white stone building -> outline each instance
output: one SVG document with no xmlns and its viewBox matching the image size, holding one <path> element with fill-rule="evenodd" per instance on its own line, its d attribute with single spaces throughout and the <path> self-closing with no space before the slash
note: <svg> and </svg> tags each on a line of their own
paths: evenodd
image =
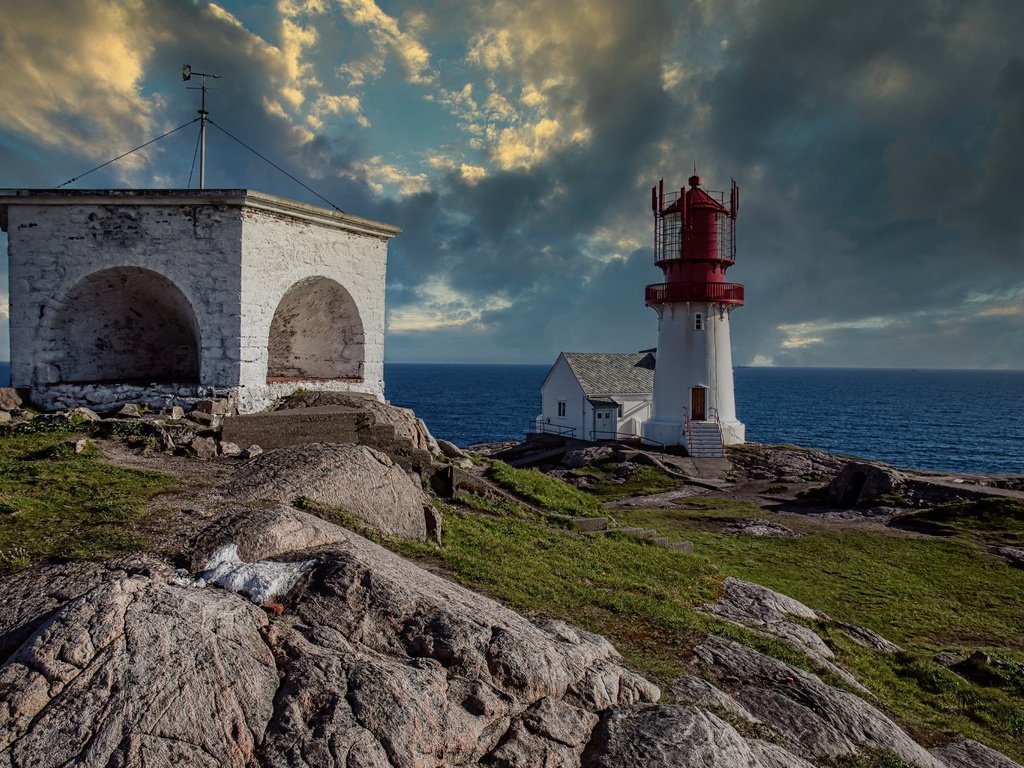
<svg viewBox="0 0 1024 768">
<path fill-rule="evenodd" d="M 125 402 L 182 403 L 209 396 L 234 396 L 241 411 L 254 411 L 298 388 L 356 391 L 383 397 L 384 294 L 388 241 L 400 231 L 396 227 L 255 191 L 253 190 L 0 190 L 0 226 L 9 237 L 11 358 L 12 386 L 28 389 L 34 402 L 49 409 L 83 405 L 104 409 Z"/>
<path fill-rule="evenodd" d="M 654 355 L 650 352 L 622 354 L 595 354 L 562 352 L 541 385 L 542 411 L 535 425 L 535 431 L 590 441 L 640 436 L 642 424 L 649 418 L 654 382 Z"/>
</svg>

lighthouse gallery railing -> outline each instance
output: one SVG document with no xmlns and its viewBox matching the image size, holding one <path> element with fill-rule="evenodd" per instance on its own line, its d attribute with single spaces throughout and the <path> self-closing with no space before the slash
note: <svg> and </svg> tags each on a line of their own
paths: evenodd
<svg viewBox="0 0 1024 768">
<path fill-rule="evenodd" d="M 720 282 L 673 282 L 648 285 L 645 290 L 645 301 L 648 305 L 672 302 L 701 301 L 740 305 L 744 304 L 744 288 L 742 284 Z"/>
</svg>

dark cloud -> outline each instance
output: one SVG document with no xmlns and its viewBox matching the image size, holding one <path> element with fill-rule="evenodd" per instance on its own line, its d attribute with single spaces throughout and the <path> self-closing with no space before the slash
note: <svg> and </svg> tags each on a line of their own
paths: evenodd
<svg viewBox="0 0 1024 768">
<path fill-rule="evenodd" d="M 725 188 L 733 175 L 743 188 L 738 260 L 729 277 L 747 285 L 748 304 L 733 315 L 734 357 L 740 365 L 759 356 L 796 364 L 1024 367 L 1023 318 L 1011 310 L 1024 283 L 1024 184 L 1024 63 L 1018 53 L 1024 6 L 1010 0 L 825 3 L 693 3 L 681 8 L 661 2 L 516 3 L 455 13 L 456 3 L 423 24 L 440 43 L 431 65 L 454 82 L 467 75 L 466 48 L 502 13 L 532 52 L 487 73 L 501 84 L 551 81 L 547 107 L 566 131 L 575 119 L 589 132 L 587 140 L 566 142 L 525 167 L 490 166 L 487 176 L 471 185 L 458 172 L 432 175 L 430 190 L 400 196 L 371 177 L 374 131 L 413 148 L 420 127 L 414 121 L 396 125 L 374 111 L 369 132 L 340 119 L 321 129 L 268 110 L 292 77 L 280 51 L 203 3 L 151 2 L 137 32 L 145 37 L 145 98 L 152 106 L 152 130 L 169 128 L 193 117 L 197 96 L 180 82 L 181 63 L 223 75 L 211 92 L 212 118 L 347 211 L 403 227 L 390 249 L 388 303 L 393 313 L 427 302 L 424 287 L 439 277 L 473 309 L 466 325 L 390 334 L 388 359 L 550 361 L 560 349 L 594 351 L 634 350 L 654 344 L 656 316 L 642 305 L 643 286 L 661 278 L 645 245 L 651 239 L 648 188 L 663 174 L 671 187 L 683 183 L 695 158 L 711 188 Z M 50 185 L 89 166 L 92 158 L 9 131 L 0 143 L 0 159 L 15 186 Z M 381 54 L 371 35 L 334 14 L 309 19 L 321 36 L 306 60 L 332 93 L 349 81 L 343 65 Z M 213 129 L 209 136 L 208 186 L 249 186 L 314 202 L 319 200 Z M 173 187 L 186 184 L 196 134 L 190 128 L 153 149 L 145 173 Z M 377 105 L 414 91 L 404 82 L 393 91 L 351 91 Z M 122 185 L 119 171 L 112 169 L 88 177 L 88 186 Z M 103 129 L 78 114 L 81 131 Z M 302 128 L 318 134 L 311 142 L 295 140 Z M 464 140 L 452 126 L 444 146 Z M 667 70 L 676 72 L 679 84 L 664 86 Z M 610 246 L 608 231 L 626 243 Z"/>
</svg>

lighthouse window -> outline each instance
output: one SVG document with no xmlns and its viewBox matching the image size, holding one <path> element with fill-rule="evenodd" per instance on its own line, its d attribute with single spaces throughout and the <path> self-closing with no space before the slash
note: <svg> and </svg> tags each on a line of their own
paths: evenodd
<svg viewBox="0 0 1024 768">
<path fill-rule="evenodd" d="M 694 316 L 694 329 L 699 331 L 704 329 L 704 319 L 703 314 L 698 312 Z"/>
<path fill-rule="evenodd" d="M 558 401 L 558 416 L 564 418 L 566 415 L 566 401 Z"/>
</svg>

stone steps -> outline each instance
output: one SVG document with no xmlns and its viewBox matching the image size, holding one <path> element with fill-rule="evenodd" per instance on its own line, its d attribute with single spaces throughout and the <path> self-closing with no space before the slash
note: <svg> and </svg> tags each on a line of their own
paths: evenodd
<svg viewBox="0 0 1024 768">
<path fill-rule="evenodd" d="M 724 446 L 719 425 L 714 422 L 690 422 L 691 444 L 688 449 L 691 456 L 701 458 L 721 458 L 725 456 Z"/>
</svg>

